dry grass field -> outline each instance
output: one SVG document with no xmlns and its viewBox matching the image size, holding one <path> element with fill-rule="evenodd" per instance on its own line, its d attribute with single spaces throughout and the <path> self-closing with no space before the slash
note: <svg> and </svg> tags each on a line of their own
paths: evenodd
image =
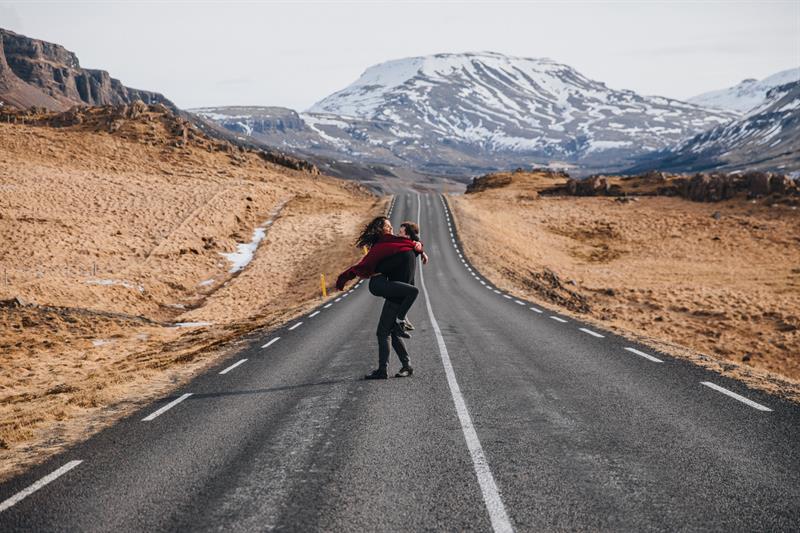
<svg viewBox="0 0 800 533">
<path fill-rule="evenodd" d="M 655 348 L 684 357 L 798 401 L 800 397 L 800 212 L 796 207 L 740 197 L 719 202 L 694 202 L 676 197 L 644 196 L 633 199 L 539 195 L 542 190 L 563 184 L 566 178 L 542 173 L 519 173 L 502 176 L 497 186 L 480 192 L 449 197 L 468 257 L 500 288 L 650 344 Z"/>
<path fill-rule="evenodd" d="M 118 109 L 89 109 L 78 123 L 67 127 L 0 123 L 0 301 L 0 413 L 0 479 L 88 435 L 150 399 L 164 394 L 236 347 L 234 340 L 253 330 L 279 323 L 321 302 L 319 274 L 333 275 L 359 256 L 352 243 L 360 224 L 385 209 L 384 202 L 354 184 L 273 164 L 257 154 L 208 139 L 196 131 L 181 131 L 180 122 L 164 109 L 150 107 L 130 118 Z M 233 273 L 234 262 L 226 255 L 239 250 L 243 262 L 256 230 L 262 239 L 249 264 Z M 175 323 L 198 323 L 176 328 Z M 19 297 L 23 306 L 9 301 Z"/>
</svg>

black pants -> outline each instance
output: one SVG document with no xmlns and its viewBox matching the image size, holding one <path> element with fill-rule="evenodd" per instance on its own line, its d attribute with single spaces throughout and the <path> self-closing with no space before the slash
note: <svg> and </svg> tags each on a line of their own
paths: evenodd
<svg viewBox="0 0 800 533">
<path fill-rule="evenodd" d="M 397 281 L 389 281 L 387 277 L 383 275 L 378 275 L 370 278 L 369 289 L 373 295 L 381 297 L 398 304 L 397 318 L 401 319 L 405 319 L 407 313 L 415 301 L 419 293 L 419 289 L 413 285 Z"/>
<path fill-rule="evenodd" d="M 392 332 L 398 315 L 399 304 L 386 299 L 384 303 L 376 332 L 378 340 L 379 364 L 379 368 L 384 370 L 388 367 L 389 349 L 389 338 L 391 338 L 391 344 L 397 354 L 400 361 L 403 366 L 409 366 L 409 355 L 401 338 Z"/>
</svg>

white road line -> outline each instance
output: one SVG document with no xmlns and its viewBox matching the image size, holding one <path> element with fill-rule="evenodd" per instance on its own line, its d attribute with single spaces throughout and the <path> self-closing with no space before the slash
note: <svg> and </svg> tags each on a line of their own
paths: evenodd
<svg viewBox="0 0 800 533">
<path fill-rule="evenodd" d="M 560 322 L 565 323 L 568 321 L 566 320 L 556 316 L 552 316 L 551 314 L 550 318 Z"/>
<path fill-rule="evenodd" d="M 143 421 L 151 421 L 173 407 L 186 399 L 192 395 L 192 393 L 187 393 L 167 404 L 146 417 L 141 420 Z"/>
<path fill-rule="evenodd" d="M 598 338 L 604 338 L 604 335 L 598 333 L 586 328 L 580 328 L 578 329 L 588 334 Z"/>
<path fill-rule="evenodd" d="M 540 314 L 544 312 L 542 310 L 535 307 L 530 307 L 531 310 L 535 312 Z"/>
<path fill-rule="evenodd" d="M 502 294 L 501 293 L 499 290 L 495 289 L 493 289 L 494 292 L 498 294 Z"/>
<path fill-rule="evenodd" d="M 325 309 L 326 309 L 332 306 L 333 304 L 331 303 L 329 303 L 322 307 Z"/>
<path fill-rule="evenodd" d="M 319 310 L 318 310 L 313 313 L 309 315 L 309 318 L 312 318 L 321 313 L 320 312 Z"/>
<path fill-rule="evenodd" d="M 486 285 L 486 282 L 482 280 L 479 280 L 482 285 Z"/>
<path fill-rule="evenodd" d="M 227 374 L 230 371 L 247 361 L 249 359 L 242 359 L 218 373 L 221 375 Z"/>
<path fill-rule="evenodd" d="M 341 301 L 342 297 L 339 297 L 335 299 L 334 302 L 338 302 Z"/>
<path fill-rule="evenodd" d="M 514 300 L 518 305 L 522 305 L 522 306 L 526 305 L 525 302 L 519 301 L 521 300 Z"/>
<path fill-rule="evenodd" d="M 503 297 L 508 299 L 512 299 L 513 298 L 509 295 L 505 294 L 503 294 Z"/>
<path fill-rule="evenodd" d="M 772 409 L 753 401 L 734 392 L 724 388 L 720 386 L 710 382 L 701 382 L 701 384 L 718 391 L 743 403 L 758 410 L 762 411 L 771 412 Z"/>
<path fill-rule="evenodd" d="M 270 346 L 276 342 L 280 339 L 280 337 L 276 337 L 274 338 L 264 345 L 263 344 L 262 348 L 266 348 Z"/>
<path fill-rule="evenodd" d="M 0 512 L 4 511 L 35 492 L 82 463 L 82 460 L 72 460 L 46 476 L 40 479 L 26 488 L 5 500 L 0 503 Z"/>
<path fill-rule="evenodd" d="M 512 526 L 487 460 L 458 384 L 441 331 L 433 313 L 428 292 L 425 284 L 423 270 L 420 268 L 420 282 L 425 296 L 427 312 L 437 341 L 448 384 L 458 417 L 472 461 L 494 532 L 513 532 Z M 420 219 L 421 201 L 418 193 L 418 225 Z"/>
<path fill-rule="evenodd" d="M 298 322 L 289 328 L 287 329 L 290 331 L 294 330 L 295 329 L 304 323 L 301 321 L 300 321 Z"/>
<path fill-rule="evenodd" d="M 647 359 L 653 362 L 662 363 L 663 361 L 651 355 L 633 348 L 629 347 L 624 347 L 625 350 L 638 355 Z"/>
</svg>

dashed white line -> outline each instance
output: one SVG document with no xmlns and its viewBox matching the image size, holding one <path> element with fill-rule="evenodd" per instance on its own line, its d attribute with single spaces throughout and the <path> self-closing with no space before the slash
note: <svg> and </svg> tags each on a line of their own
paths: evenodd
<svg viewBox="0 0 800 533">
<path fill-rule="evenodd" d="M 523 302 L 519 300 L 514 300 L 516 304 L 517 303 L 519 305 L 525 306 L 526 305 L 525 302 Z"/>
<path fill-rule="evenodd" d="M 662 363 L 663 361 L 651 355 L 631 347 L 624 347 L 625 350 L 640 356 L 653 362 Z"/>
<path fill-rule="evenodd" d="M 710 382 L 700 382 L 704 385 L 724 394 L 760 411 L 771 412 L 772 409 L 749 399 L 725 388 Z"/>
<path fill-rule="evenodd" d="M 486 284 L 486 282 L 482 280 L 479 280 L 480 283 L 485 286 Z"/>
<path fill-rule="evenodd" d="M 497 532 L 513 532 L 512 526 L 487 460 L 458 384 L 441 331 L 433 313 L 422 270 L 420 270 L 420 282 L 425 297 L 428 314 L 438 345 L 448 384 L 462 430 L 490 518 L 493 530 Z M 421 208 L 421 201 L 418 194 L 418 224 Z"/>
<path fill-rule="evenodd" d="M 247 361 L 249 359 L 242 359 L 234 364 L 219 372 L 220 376 L 226 374 L 240 365 Z"/>
<path fill-rule="evenodd" d="M 276 337 L 272 339 L 267 343 L 262 346 L 262 348 L 266 348 L 270 346 L 276 342 L 280 339 L 280 337 Z"/>
<path fill-rule="evenodd" d="M 329 303 L 322 307 L 325 309 L 326 309 L 332 306 L 333 304 L 334 303 Z"/>
<path fill-rule="evenodd" d="M 513 298 L 509 295 L 505 294 L 503 294 L 503 297 L 507 299 L 511 299 Z"/>
<path fill-rule="evenodd" d="M 319 314 L 320 314 L 321 311 L 318 310 L 313 313 L 309 315 L 309 318 L 312 318 Z"/>
<path fill-rule="evenodd" d="M 492 289 L 495 293 L 500 294 L 502 293 L 500 291 L 496 289 Z"/>
<path fill-rule="evenodd" d="M 185 400 L 193 394 L 191 393 L 186 393 L 169 403 L 154 412 L 141 420 L 144 421 L 151 421 L 173 407 L 178 404 Z"/>
<path fill-rule="evenodd" d="M 564 323 L 565 323 L 568 321 L 566 320 L 556 316 L 551 315 L 550 318 L 557 321 Z"/>
<path fill-rule="evenodd" d="M 542 310 L 535 307 L 530 307 L 531 310 L 535 312 L 540 314 L 544 312 Z"/>
<path fill-rule="evenodd" d="M 289 328 L 287 329 L 290 331 L 294 330 L 295 329 L 304 323 L 301 321 L 300 321 L 298 322 Z"/>
<path fill-rule="evenodd" d="M 46 476 L 40 479 L 26 488 L 10 497 L 0 503 L 0 512 L 2 512 L 53 481 L 77 466 L 82 463 L 82 460 L 72 460 Z"/>
<path fill-rule="evenodd" d="M 335 299 L 334 302 L 338 302 L 341 301 L 342 297 L 339 297 Z"/>
<path fill-rule="evenodd" d="M 604 338 L 604 335 L 598 333 L 586 328 L 580 328 L 578 329 L 588 334 L 598 338 Z"/>
</svg>

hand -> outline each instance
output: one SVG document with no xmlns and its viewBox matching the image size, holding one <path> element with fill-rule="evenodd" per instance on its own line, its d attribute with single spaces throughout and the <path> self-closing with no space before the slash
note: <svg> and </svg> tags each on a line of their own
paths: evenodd
<svg viewBox="0 0 800 533">
<path fill-rule="evenodd" d="M 423 248 L 422 242 L 416 241 L 414 245 L 414 248 L 415 252 L 420 253 L 422 252 Z"/>
<path fill-rule="evenodd" d="M 421 255 L 422 264 L 424 265 L 428 263 L 428 257 L 427 253 L 423 252 Z"/>
</svg>

